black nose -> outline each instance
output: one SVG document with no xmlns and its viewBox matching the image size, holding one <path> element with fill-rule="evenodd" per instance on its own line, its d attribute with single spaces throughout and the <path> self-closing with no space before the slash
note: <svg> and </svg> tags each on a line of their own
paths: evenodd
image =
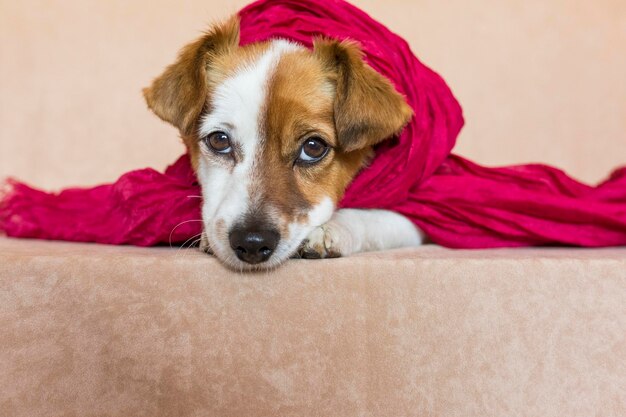
<svg viewBox="0 0 626 417">
<path fill-rule="evenodd" d="M 264 262 L 268 260 L 274 251 L 279 241 L 279 234 L 273 230 L 259 230 L 244 228 L 235 228 L 230 233 L 229 238 L 231 247 L 235 252 L 238 258 L 243 261 L 252 264 L 256 264 Z"/>
</svg>

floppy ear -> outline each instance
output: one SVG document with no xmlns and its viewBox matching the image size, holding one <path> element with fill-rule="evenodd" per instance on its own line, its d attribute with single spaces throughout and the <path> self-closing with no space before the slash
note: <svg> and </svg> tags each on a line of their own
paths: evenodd
<svg viewBox="0 0 626 417">
<path fill-rule="evenodd" d="M 336 83 L 336 95 L 334 107 L 335 124 L 340 145 L 347 152 L 374 145 L 400 132 L 413 115 L 413 111 L 402 96 L 395 89 L 389 80 L 379 74 L 363 61 L 362 53 L 358 45 L 349 41 L 340 42 L 335 40 L 317 39 L 314 43 L 314 52 L 331 72 Z"/>
<path fill-rule="evenodd" d="M 239 18 L 235 16 L 223 24 L 214 27 L 202 37 L 182 49 L 176 62 L 166 68 L 165 72 L 154 80 L 151 86 L 144 89 L 143 93 L 149 108 L 160 118 L 176 127 L 185 135 L 190 134 L 204 106 L 209 90 L 207 71 L 213 58 L 218 55 L 237 47 L 239 43 Z"/>
</svg>

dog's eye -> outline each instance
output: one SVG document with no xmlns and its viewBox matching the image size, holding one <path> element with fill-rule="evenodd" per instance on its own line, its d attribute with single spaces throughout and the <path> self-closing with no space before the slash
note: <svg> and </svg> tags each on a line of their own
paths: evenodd
<svg viewBox="0 0 626 417">
<path fill-rule="evenodd" d="M 232 147 L 230 137 L 225 132 L 217 131 L 219 132 L 214 132 L 208 135 L 204 140 L 208 147 L 221 154 L 227 154 L 232 151 Z"/>
<path fill-rule="evenodd" d="M 315 163 L 319 161 L 325 157 L 328 152 L 329 148 L 327 144 L 321 139 L 316 137 L 312 137 L 307 139 L 302 146 L 300 152 L 298 159 L 298 162 L 309 163 Z"/>
</svg>

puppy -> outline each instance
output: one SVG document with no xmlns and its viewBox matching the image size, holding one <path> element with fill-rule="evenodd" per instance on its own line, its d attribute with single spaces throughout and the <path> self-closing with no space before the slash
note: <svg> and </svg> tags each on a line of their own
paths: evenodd
<svg viewBox="0 0 626 417">
<path fill-rule="evenodd" d="M 335 209 L 349 183 L 373 155 L 373 146 L 401 131 L 412 116 L 412 110 L 391 83 L 364 62 L 359 47 L 351 42 L 317 39 L 312 50 L 283 39 L 239 46 L 239 20 L 234 18 L 214 27 L 201 38 L 183 48 L 177 60 L 143 92 L 148 106 L 157 116 L 178 128 L 187 148 L 203 193 L 202 218 L 204 229 L 201 246 L 204 251 L 214 254 L 229 267 L 240 270 L 273 268 L 293 255 L 308 258 L 340 257 L 359 252 L 420 245 L 423 239 L 422 233 L 406 218 L 394 212 L 382 210 Z"/>
</svg>

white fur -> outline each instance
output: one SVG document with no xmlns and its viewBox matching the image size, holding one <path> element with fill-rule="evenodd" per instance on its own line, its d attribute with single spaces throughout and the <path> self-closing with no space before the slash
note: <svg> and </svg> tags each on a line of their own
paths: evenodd
<svg viewBox="0 0 626 417">
<path fill-rule="evenodd" d="M 404 247 L 412 247 L 421 245 L 424 240 L 424 234 L 404 216 L 395 212 L 384 210 L 340 209 L 334 213 L 330 221 L 312 231 L 307 238 L 304 251 L 312 251 L 323 257 L 338 255 L 345 256 L 359 252 L 376 251 Z"/>
<path fill-rule="evenodd" d="M 202 119 L 199 130 L 200 138 L 216 131 L 223 131 L 229 134 L 233 143 L 241 149 L 241 157 L 232 168 L 213 161 L 211 157 L 199 158 L 198 177 L 203 190 L 204 198 L 202 213 L 207 239 L 216 255 L 232 267 L 245 268 L 249 266 L 235 257 L 228 241 L 227 233 L 248 211 L 250 207 L 256 203 L 249 193 L 251 182 L 256 176 L 255 170 L 259 147 L 263 146 L 264 139 L 261 135 L 262 110 L 266 99 L 268 84 L 282 55 L 303 47 L 284 40 L 276 40 L 260 58 L 244 67 L 216 87 L 211 99 L 212 111 Z M 303 231 L 296 227 L 290 236 L 281 236 L 281 240 L 275 252 L 267 263 L 266 267 L 280 263 L 290 256 L 308 232 L 316 224 Z M 324 213 L 329 211 L 327 202 L 322 202 L 319 207 L 324 207 Z M 218 233 L 218 224 L 222 224 L 222 233 Z M 331 217 L 332 207 L 326 219 Z"/>
<path fill-rule="evenodd" d="M 198 175 L 204 191 L 212 197 L 205 199 L 203 214 L 205 219 L 222 219 L 229 227 L 247 210 L 251 203 L 248 193 L 250 181 L 254 174 L 254 167 L 258 149 L 261 144 L 260 130 L 261 110 L 265 101 L 268 83 L 282 54 L 295 49 L 297 45 L 284 41 L 275 41 L 266 53 L 251 65 L 245 67 L 216 87 L 212 99 L 213 111 L 204 117 L 200 127 L 200 138 L 216 131 L 223 131 L 229 134 L 233 142 L 241 146 L 242 160 L 237 163 L 232 172 L 222 167 L 209 166 L 203 158 L 200 164 Z"/>
</svg>

